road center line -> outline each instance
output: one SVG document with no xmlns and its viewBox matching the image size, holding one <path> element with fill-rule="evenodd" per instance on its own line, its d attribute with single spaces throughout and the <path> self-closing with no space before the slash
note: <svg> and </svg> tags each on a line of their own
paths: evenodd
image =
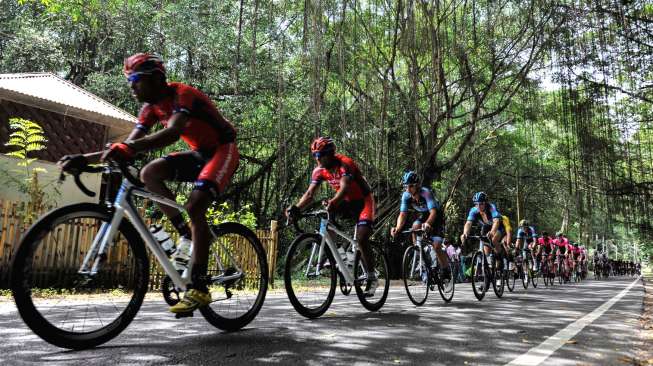
<svg viewBox="0 0 653 366">
<path fill-rule="evenodd" d="M 538 345 L 532 348 L 527 352 L 521 355 L 505 366 L 534 366 L 539 365 L 584 328 L 602 315 L 616 303 L 640 280 L 640 276 L 617 295 L 600 306 L 593 311 L 564 328 Z"/>
</svg>

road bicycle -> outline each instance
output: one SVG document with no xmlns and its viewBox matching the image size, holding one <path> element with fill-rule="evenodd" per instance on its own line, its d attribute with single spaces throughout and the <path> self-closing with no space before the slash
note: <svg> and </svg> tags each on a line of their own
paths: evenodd
<svg viewBox="0 0 653 366">
<path fill-rule="evenodd" d="M 555 273 L 553 269 L 552 264 L 548 256 L 554 255 L 551 253 L 547 254 L 545 251 L 542 256 L 540 267 L 541 273 L 545 286 L 554 286 L 554 279 Z"/>
<path fill-rule="evenodd" d="M 523 250 L 521 254 L 517 255 L 515 259 L 515 265 L 517 273 L 516 274 L 520 279 L 524 289 L 528 289 L 530 282 L 530 274 L 531 272 L 527 269 L 528 265 L 527 261 L 523 255 Z"/>
<path fill-rule="evenodd" d="M 110 162 L 106 167 L 87 167 L 74 175 L 76 185 L 86 194 L 94 196 L 94 192 L 87 189 L 80 180 L 80 173 L 120 173 L 124 179 L 113 202 L 72 204 L 48 212 L 29 228 L 18 246 L 12 263 L 11 288 L 20 315 L 29 328 L 46 341 L 61 348 L 80 349 L 95 347 L 117 336 L 129 325 L 141 307 L 148 288 L 150 268 L 146 247 L 180 293 L 186 291 L 191 281 L 192 264 L 182 273 L 178 273 L 163 249 L 149 231 L 134 203 L 135 196 L 147 199 L 184 211 L 184 207 L 171 200 L 147 191 L 139 180 L 136 168 L 125 163 Z M 210 243 L 208 269 L 205 277 L 212 299 L 209 305 L 198 309 L 209 323 L 224 331 L 233 331 L 241 328 L 253 320 L 263 305 L 268 285 L 268 268 L 264 248 L 255 234 L 249 228 L 237 223 L 230 222 L 210 226 L 212 238 Z M 192 312 L 177 316 L 192 316 Z"/>
<path fill-rule="evenodd" d="M 344 233 L 340 226 L 331 220 L 329 212 L 325 210 L 312 211 L 292 216 L 292 221 L 297 231 L 301 233 L 291 244 L 286 257 L 284 273 L 284 283 L 288 298 L 296 311 L 303 316 L 312 319 L 323 315 L 329 308 L 335 296 L 335 292 L 339 272 L 345 280 L 345 286 L 353 286 L 360 302 L 368 311 L 377 311 L 383 306 L 387 298 L 390 282 L 388 274 L 388 259 L 383 249 L 371 242 L 369 244 L 376 263 L 375 273 L 378 280 L 378 286 L 373 296 L 366 295 L 371 283 L 367 280 L 368 272 L 362 260 L 356 237 L 356 228 L 353 238 Z M 339 253 L 333 234 L 349 243 L 352 251 L 356 253 L 352 267 L 347 265 L 347 258 Z M 298 225 L 298 220 L 310 217 L 316 217 L 320 219 L 320 227 L 317 233 L 305 233 Z"/>
<path fill-rule="evenodd" d="M 533 252 L 531 248 L 526 248 L 524 254 L 526 258 L 525 262 L 526 266 L 525 268 L 533 288 L 537 288 L 538 283 L 540 275 L 540 267 L 535 271 L 535 266 L 536 262 L 534 257 L 532 254 Z"/>
<path fill-rule="evenodd" d="M 568 271 L 566 263 L 566 259 L 564 255 L 562 254 L 557 254 L 556 257 L 557 258 L 555 263 L 556 267 L 556 270 L 555 275 L 558 279 L 559 284 L 561 285 L 567 282 L 568 280 Z"/>
<path fill-rule="evenodd" d="M 471 282 L 474 294 L 479 301 L 483 299 L 491 283 L 495 294 L 500 299 L 503 295 L 505 282 L 505 278 L 502 274 L 502 269 L 499 265 L 500 261 L 497 260 L 497 255 L 494 251 L 493 246 L 490 242 L 490 239 L 483 235 L 478 236 L 469 236 L 466 238 L 479 240 L 479 249 L 473 256 L 472 261 Z M 488 260 L 488 255 L 485 254 L 484 247 L 489 247 L 492 253 L 491 260 Z"/>
<path fill-rule="evenodd" d="M 517 267 L 516 267 L 514 259 L 507 258 L 505 261 L 504 270 L 503 268 L 504 281 L 509 292 L 513 292 L 515 288 L 516 278 L 518 275 L 516 271 Z M 511 264 L 513 268 L 511 271 Z M 512 248 L 509 249 L 512 250 Z"/>
<path fill-rule="evenodd" d="M 441 278 L 438 271 L 439 265 L 437 258 L 433 264 L 430 251 L 435 250 L 432 246 L 430 240 L 424 240 L 425 232 L 421 229 L 412 229 L 401 232 L 401 234 L 415 234 L 415 243 L 408 246 L 404 254 L 402 264 L 402 278 L 408 296 L 412 303 L 418 306 L 424 305 L 428 297 L 429 290 L 434 290 L 436 286 L 443 300 L 448 303 L 452 300 L 455 288 L 454 269 L 450 260 L 449 265 L 449 278 Z"/>
</svg>

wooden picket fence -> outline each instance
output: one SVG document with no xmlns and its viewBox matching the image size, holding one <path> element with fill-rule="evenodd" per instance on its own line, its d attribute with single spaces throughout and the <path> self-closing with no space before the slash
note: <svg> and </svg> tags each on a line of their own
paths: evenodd
<svg viewBox="0 0 653 366">
<path fill-rule="evenodd" d="M 45 243 L 40 245 L 40 249 L 36 252 L 33 267 L 37 287 L 47 288 L 54 284 L 59 287 L 68 285 L 62 282 L 78 269 L 99 228 L 96 219 L 78 219 L 64 225 L 57 226 L 56 231 L 48 234 L 44 239 Z M 14 249 L 27 229 L 27 224 L 23 222 L 20 214 L 25 207 L 25 202 L 0 201 L 0 288 L 8 288 L 11 262 Z M 132 276 L 133 264 L 128 262 L 132 257 L 129 248 L 123 238 L 117 238 L 118 242 L 109 251 L 101 282 L 106 286 L 130 286 L 129 280 Z M 270 230 L 255 230 L 266 251 L 270 281 L 272 285 L 277 261 L 278 241 L 277 222 L 272 220 Z M 241 241 L 225 239 L 223 243 L 243 266 L 246 273 L 254 272 L 254 256 Z M 158 290 L 165 274 L 154 257 L 150 252 L 150 290 Z M 226 259 L 222 253 L 222 260 Z"/>
</svg>

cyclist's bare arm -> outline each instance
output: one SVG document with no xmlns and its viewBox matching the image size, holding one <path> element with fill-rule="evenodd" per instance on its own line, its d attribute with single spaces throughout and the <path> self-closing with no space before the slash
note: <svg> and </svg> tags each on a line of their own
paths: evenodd
<svg viewBox="0 0 653 366">
<path fill-rule="evenodd" d="M 494 218 L 493 221 L 493 223 L 491 231 L 493 233 L 493 237 L 495 235 L 498 230 L 501 220 L 500 218 Z"/>
<path fill-rule="evenodd" d="M 328 208 L 332 208 L 336 206 L 337 206 L 337 204 L 341 202 L 345 195 L 349 190 L 349 189 L 351 178 L 347 176 L 343 176 L 340 180 L 340 188 L 329 202 Z"/>
<path fill-rule="evenodd" d="M 300 210 L 312 202 L 319 188 L 319 185 L 315 183 L 311 183 L 308 188 L 306 192 L 304 194 L 300 199 L 296 205 Z"/>
<path fill-rule="evenodd" d="M 143 132 L 132 131 L 129 138 L 126 142 L 129 147 L 138 152 L 151 150 L 167 146 L 172 144 L 179 140 L 180 136 L 188 121 L 188 116 L 184 113 L 179 112 L 174 114 L 173 114 L 169 120 L 167 127 L 155 133 L 144 137 L 140 137 Z M 136 138 L 132 138 L 133 135 Z"/>
<path fill-rule="evenodd" d="M 405 212 L 400 212 L 397 218 L 396 226 L 391 230 L 391 234 L 395 234 L 401 230 L 405 224 L 407 219 L 407 213 Z"/>
<path fill-rule="evenodd" d="M 437 210 L 434 208 L 433 208 L 429 210 L 429 216 L 426 221 L 427 224 L 432 227 L 437 217 Z"/>
<path fill-rule="evenodd" d="M 462 237 L 466 237 L 468 236 L 472 226 L 472 222 L 471 221 L 467 221 L 464 226 Z"/>
</svg>

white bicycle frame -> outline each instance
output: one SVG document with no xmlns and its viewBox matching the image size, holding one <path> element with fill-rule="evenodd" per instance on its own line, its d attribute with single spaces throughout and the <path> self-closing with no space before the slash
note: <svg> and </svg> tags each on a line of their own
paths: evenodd
<svg viewBox="0 0 653 366">
<path fill-rule="evenodd" d="M 322 237 L 319 250 L 316 245 L 313 246 L 306 273 L 308 276 L 314 257 L 317 261 L 315 275 L 319 275 L 321 267 L 325 244 L 328 246 L 335 259 L 338 266 L 346 281 L 347 285 L 353 285 L 354 281 L 355 281 L 354 276 L 350 271 L 337 249 L 337 246 L 329 232 L 333 232 L 350 243 L 352 246 L 351 251 L 356 254 L 357 246 L 357 241 L 338 229 L 326 218 L 321 218 L 319 235 Z M 318 254 L 315 258 L 315 251 L 318 250 Z M 354 239 L 356 236 L 356 228 L 354 234 Z"/>
<path fill-rule="evenodd" d="M 131 222 L 149 249 L 154 255 L 166 274 L 170 277 L 177 291 L 186 291 L 188 286 L 191 282 L 192 260 L 182 274 L 178 273 L 162 247 L 149 230 L 131 201 L 131 195 L 143 197 L 168 206 L 176 208 L 185 213 L 185 208 L 174 201 L 135 186 L 126 179 L 124 179 L 113 204 L 114 214 L 110 222 L 102 224 L 80 268 L 77 273 L 91 276 L 96 275 L 107 256 L 106 254 L 117 232 L 119 226 L 125 216 Z M 242 270 L 229 251 L 220 243 L 219 244 L 226 252 L 229 259 L 236 269 L 236 273 L 228 276 L 219 276 L 218 282 L 222 283 L 242 276 Z M 218 256 L 214 256 L 220 271 L 224 271 L 224 265 Z M 212 230 L 211 235 L 216 238 Z M 191 244 L 191 255 L 193 249 Z"/>
<path fill-rule="evenodd" d="M 415 242 L 413 246 L 418 248 L 419 254 L 419 273 L 421 279 L 422 277 L 422 273 L 426 265 L 423 255 L 423 245 L 422 247 L 423 235 L 421 234 L 415 234 Z M 411 275 L 417 267 L 418 263 L 416 263 L 417 259 L 416 257 L 413 257 L 413 260 L 411 264 Z M 431 245 L 429 242 L 427 245 Z M 432 250 L 436 250 L 433 247 Z"/>
</svg>

